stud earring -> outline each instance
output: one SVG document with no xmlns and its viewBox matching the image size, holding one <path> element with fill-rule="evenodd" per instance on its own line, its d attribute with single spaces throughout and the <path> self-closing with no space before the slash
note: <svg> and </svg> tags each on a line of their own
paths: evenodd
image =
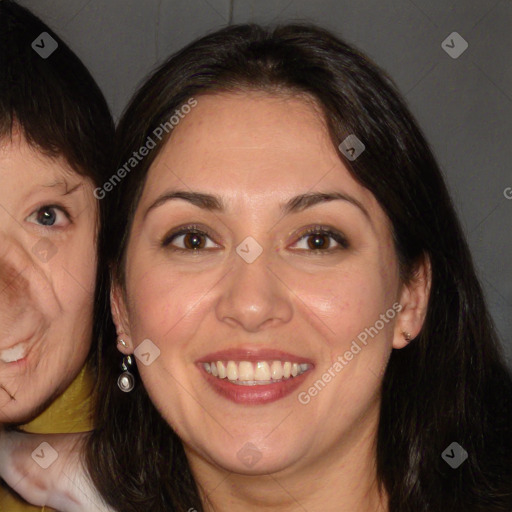
<svg viewBox="0 0 512 512">
<path fill-rule="evenodd" d="M 123 373 L 118 377 L 117 384 L 120 390 L 124 392 L 128 392 L 132 391 L 135 385 L 135 378 L 130 371 L 130 369 L 133 364 L 133 360 L 131 355 L 123 357 L 122 361 L 121 366 Z"/>
<path fill-rule="evenodd" d="M 128 348 L 127 344 L 124 340 L 120 338 L 117 342 L 117 343 L 121 345 L 125 348 Z"/>
<path fill-rule="evenodd" d="M 402 335 L 403 334 L 406 341 L 408 344 L 411 340 L 411 334 L 405 331 L 402 331 Z"/>
</svg>

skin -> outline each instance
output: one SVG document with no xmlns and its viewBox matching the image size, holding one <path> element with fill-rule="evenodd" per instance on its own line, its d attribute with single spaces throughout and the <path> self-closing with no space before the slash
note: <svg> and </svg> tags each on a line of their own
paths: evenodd
<svg viewBox="0 0 512 512">
<path fill-rule="evenodd" d="M 186 453 L 205 499 L 221 510 L 255 510 L 364 511 L 387 510 L 386 496 L 378 494 L 375 477 L 375 445 L 383 369 L 393 348 L 400 349 L 406 345 L 402 330 L 416 337 L 425 317 L 430 281 L 428 265 L 419 265 L 416 279 L 406 285 L 400 282 L 397 257 L 392 241 L 390 223 L 374 196 L 352 178 L 329 138 L 322 116 L 311 100 L 255 92 L 202 95 L 196 107 L 175 127 L 171 138 L 152 164 L 135 216 L 127 248 L 125 288 L 117 283 L 112 294 L 113 312 L 119 335 L 127 344 L 122 353 L 130 354 L 147 337 L 160 349 L 160 355 L 149 367 L 137 362 L 141 377 L 153 402 L 184 442 Z M 194 362 L 211 352 L 235 347 L 279 349 L 315 362 L 301 389 L 275 402 L 262 405 L 238 405 L 213 392 Z M 298 392 L 307 390 L 350 346 L 359 333 L 374 323 L 397 301 L 403 308 L 307 406 L 297 401 Z M 278 206 L 297 194 L 318 191 L 339 191 L 356 198 L 369 215 L 348 201 L 330 201 L 283 217 Z M 144 214 L 162 193 L 175 189 L 221 195 L 228 207 L 225 212 L 203 210 L 184 200 L 168 201 Z M 161 243 L 173 228 L 193 222 L 210 231 L 201 253 L 172 251 L 172 247 L 185 248 L 183 235 L 164 248 Z M 300 231 L 318 223 L 343 233 L 350 243 L 346 249 L 326 236 L 326 248 L 314 252 Z M 249 265 L 234 250 L 249 235 L 261 245 L 263 253 Z M 261 459 L 250 468 L 236 455 L 248 443 L 253 444 Z"/>
<path fill-rule="evenodd" d="M 96 267 L 97 206 L 93 196 L 93 183 L 74 172 L 63 158 L 50 158 L 30 146 L 19 132 L 15 131 L 12 137 L 0 140 L 0 288 L 0 350 L 10 347 L 29 335 L 31 348 L 26 360 L 20 364 L 0 362 L 0 424 L 26 422 L 35 416 L 65 390 L 83 366 L 91 345 L 93 298 Z M 69 213 L 70 219 L 59 209 L 64 207 Z M 46 254 L 39 249 L 48 249 Z"/>
</svg>

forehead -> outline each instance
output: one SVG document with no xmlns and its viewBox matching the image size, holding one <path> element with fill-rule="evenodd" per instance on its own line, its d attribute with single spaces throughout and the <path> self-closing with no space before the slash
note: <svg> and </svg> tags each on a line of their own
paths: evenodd
<svg viewBox="0 0 512 512">
<path fill-rule="evenodd" d="M 60 182 L 73 183 L 81 182 L 86 180 L 86 178 L 77 173 L 68 163 L 64 157 L 60 156 L 50 156 L 36 147 L 28 143 L 26 139 L 19 129 L 15 128 L 10 136 L 0 137 L 0 171 L 3 179 L 8 179 L 10 175 L 15 175 L 22 184 L 30 185 L 42 181 L 50 183 L 56 183 Z M 24 183 L 23 179 L 27 179 Z"/>
<path fill-rule="evenodd" d="M 261 92 L 239 92 L 197 96 L 197 104 L 175 127 L 170 138 L 151 166 L 142 198 L 151 198 L 162 192 L 163 188 L 187 188 L 221 195 L 236 208 L 251 204 L 267 205 L 271 202 L 280 202 L 295 194 L 311 191 L 338 189 L 356 196 L 371 209 L 379 208 L 373 195 L 353 178 L 340 158 L 338 151 L 331 139 L 321 109 L 310 98 L 290 95 L 272 95 Z"/>
</svg>

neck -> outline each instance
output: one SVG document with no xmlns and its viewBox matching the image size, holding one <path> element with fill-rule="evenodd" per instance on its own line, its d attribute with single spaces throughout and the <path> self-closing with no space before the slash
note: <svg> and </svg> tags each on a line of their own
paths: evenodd
<svg viewBox="0 0 512 512">
<path fill-rule="evenodd" d="M 276 511 L 365 512 L 388 512 L 386 493 L 380 494 L 377 481 L 376 468 L 376 438 L 379 414 L 378 402 L 362 420 L 334 446 L 327 447 L 324 452 L 302 461 L 300 466 L 287 468 L 278 472 L 261 475 L 245 475 L 231 472 L 213 465 L 186 449 L 192 471 L 202 493 L 204 510 L 208 512 Z"/>
</svg>

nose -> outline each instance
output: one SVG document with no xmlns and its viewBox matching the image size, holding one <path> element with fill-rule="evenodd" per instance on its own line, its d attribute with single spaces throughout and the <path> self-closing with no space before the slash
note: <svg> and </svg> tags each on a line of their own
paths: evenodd
<svg viewBox="0 0 512 512">
<path fill-rule="evenodd" d="M 272 256 L 271 250 L 267 249 L 254 261 L 249 263 L 235 253 L 233 264 L 230 271 L 222 281 L 222 290 L 216 305 L 216 312 L 217 318 L 233 327 L 240 326 L 248 332 L 256 332 L 266 328 L 288 323 L 293 315 L 293 306 L 291 300 L 292 293 L 286 285 L 269 266 Z"/>
<path fill-rule="evenodd" d="M 30 301 L 30 284 L 24 272 L 26 270 L 21 263 L 19 257 L 16 264 L 16 258 L 4 250 L 0 257 L 0 335 L 2 339 L 0 344 L 10 345 L 10 339 L 16 327 L 23 323 L 23 318 Z"/>
<path fill-rule="evenodd" d="M 18 239 L 9 236 L 4 233 L 0 233 L 0 346 L 8 346 L 16 338 L 18 334 L 25 331 L 35 322 L 35 318 L 40 318 L 45 307 L 53 303 L 48 295 L 48 285 L 42 272 L 37 269 L 28 253 Z"/>
<path fill-rule="evenodd" d="M 2 249 L 0 253 L 0 315 L 3 316 L 4 312 L 11 311 L 22 306 L 23 300 L 26 301 L 30 293 L 30 284 L 24 272 L 27 270 L 28 264 L 27 258 L 22 255 L 22 251 L 16 249 L 15 244 L 11 244 L 2 238 Z"/>
</svg>

